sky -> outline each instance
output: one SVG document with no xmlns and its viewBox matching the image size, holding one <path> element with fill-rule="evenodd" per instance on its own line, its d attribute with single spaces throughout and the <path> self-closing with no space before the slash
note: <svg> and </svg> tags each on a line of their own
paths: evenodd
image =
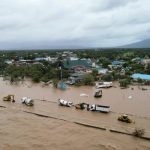
<svg viewBox="0 0 150 150">
<path fill-rule="evenodd" d="M 0 0 L 0 49 L 25 49 L 52 48 L 75 48 L 98 47 L 115 47 L 132 43 L 144 40 L 150 38 L 150 0 Z"/>
</svg>

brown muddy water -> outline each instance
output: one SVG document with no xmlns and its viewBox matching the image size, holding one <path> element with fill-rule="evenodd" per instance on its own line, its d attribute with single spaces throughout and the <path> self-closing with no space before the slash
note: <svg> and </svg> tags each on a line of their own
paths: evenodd
<svg viewBox="0 0 150 150">
<path fill-rule="evenodd" d="M 141 139 L 126 135 L 109 132 L 109 129 L 114 129 L 125 132 L 130 132 L 137 128 L 144 128 L 146 136 L 150 137 L 150 87 L 145 87 L 149 90 L 142 91 L 141 87 L 135 86 L 133 91 L 131 87 L 127 89 L 120 89 L 115 82 L 115 87 L 108 89 L 103 89 L 103 94 L 102 98 L 96 99 L 93 96 L 95 89 L 94 87 L 71 87 L 65 91 L 61 91 L 50 86 L 44 87 L 40 84 L 33 84 L 27 81 L 22 84 L 16 85 L 11 85 L 6 81 L 4 82 L 0 77 L 0 105 L 6 108 L 0 107 L 0 149 L 8 150 L 12 149 L 16 150 L 25 149 L 49 150 L 50 149 L 62 150 L 79 149 L 94 150 L 98 149 L 105 150 L 120 150 L 124 149 L 139 150 L 150 150 L 150 142 L 146 140 Z M 86 102 L 92 104 L 94 103 L 99 104 L 110 105 L 112 113 L 106 114 L 88 111 L 84 110 L 75 110 L 75 108 L 69 108 L 58 106 L 57 102 L 58 98 L 66 99 L 74 102 L 74 104 L 81 102 Z M 136 123 L 128 124 L 122 123 L 117 121 L 117 116 L 121 113 L 133 114 L 130 116 Z M 35 105 L 32 107 L 28 107 L 20 103 L 20 99 L 25 96 L 35 99 Z M 16 103 L 3 102 L 2 97 L 9 94 L 14 94 L 15 96 Z M 74 123 L 75 122 L 89 124 L 94 126 L 106 128 L 106 131 L 82 126 Z M 37 116 L 33 114 L 25 113 L 27 112 L 38 113 L 54 118 L 45 118 Z M 81 92 L 82 93 L 88 94 L 88 97 L 80 97 Z M 39 101 L 44 99 L 48 101 Z M 132 95 L 132 99 L 128 97 Z"/>
</svg>

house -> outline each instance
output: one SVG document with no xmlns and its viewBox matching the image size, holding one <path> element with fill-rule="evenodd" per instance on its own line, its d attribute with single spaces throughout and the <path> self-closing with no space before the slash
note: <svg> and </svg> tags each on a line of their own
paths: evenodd
<svg viewBox="0 0 150 150">
<path fill-rule="evenodd" d="M 70 81 L 73 83 L 78 83 L 82 81 L 84 77 L 84 75 L 87 73 L 82 73 L 84 72 L 80 73 L 74 73 L 70 75 L 69 80 Z"/>
<path fill-rule="evenodd" d="M 46 57 L 46 61 L 50 61 L 49 62 L 53 63 L 57 62 L 58 58 L 56 57 L 52 57 L 48 56 L 50 57 Z"/>
<path fill-rule="evenodd" d="M 43 60 L 47 61 L 48 59 L 44 57 L 38 57 L 33 60 L 38 61 L 45 61 Z"/>
<path fill-rule="evenodd" d="M 133 74 L 131 77 L 135 80 L 142 79 L 143 80 L 150 81 L 150 75 L 146 74 L 142 74 L 136 73 L 138 74 Z"/>
<path fill-rule="evenodd" d="M 71 70 L 74 70 L 74 72 L 86 72 L 86 70 L 88 70 L 92 67 L 92 63 L 88 60 L 87 59 L 83 59 L 71 60 L 68 59 L 64 61 L 63 64 L 64 68 Z"/>
<path fill-rule="evenodd" d="M 16 65 L 20 66 L 21 65 L 25 65 L 32 64 L 36 61 L 32 60 L 28 60 L 20 59 L 20 60 L 15 62 Z"/>
<path fill-rule="evenodd" d="M 108 66 L 111 68 L 118 69 L 118 68 L 122 68 L 122 66 L 125 62 L 121 60 L 121 61 L 116 60 L 111 63 L 113 64 Z"/>
<path fill-rule="evenodd" d="M 103 75 L 107 73 L 108 71 L 109 70 L 105 68 L 101 68 L 103 67 L 95 64 L 95 68 L 98 72 L 98 75 Z"/>
<path fill-rule="evenodd" d="M 134 62 L 139 63 L 143 60 L 139 57 L 135 57 L 137 58 L 134 58 L 130 61 Z"/>
<path fill-rule="evenodd" d="M 71 61 L 78 60 L 80 59 L 76 57 L 69 57 L 69 58 Z"/>
<path fill-rule="evenodd" d="M 141 64 L 146 65 L 150 64 L 150 59 L 143 59 L 141 62 Z"/>
<path fill-rule="evenodd" d="M 14 60 L 5 60 L 5 63 L 9 65 L 13 64 Z"/>
<path fill-rule="evenodd" d="M 125 62 L 121 60 L 121 61 L 116 60 L 112 62 L 112 65 L 115 66 L 119 66 L 124 64 Z"/>
<path fill-rule="evenodd" d="M 120 75 L 124 76 L 126 72 L 125 69 L 121 69 L 120 71 Z"/>
<path fill-rule="evenodd" d="M 70 51 L 65 51 L 60 55 L 64 58 L 62 59 L 72 58 L 70 57 L 74 58 L 77 58 L 77 55 L 74 53 Z"/>
<path fill-rule="evenodd" d="M 97 70 L 99 75 L 102 74 L 106 74 L 108 71 L 108 69 L 100 67 L 101 66 L 96 66 L 96 70 Z"/>
</svg>

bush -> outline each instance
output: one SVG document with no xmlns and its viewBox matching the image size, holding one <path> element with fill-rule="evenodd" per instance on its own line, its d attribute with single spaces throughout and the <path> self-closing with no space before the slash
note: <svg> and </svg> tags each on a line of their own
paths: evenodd
<svg viewBox="0 0 150 150">
<path fill-rule="evenodd" d="M 92 75 L 95 81 L 97 81 L 98 80 L 97 75 L 98 75 L 98 71 L 96 69 L 92 70 L 91 76 Z"/>
<path fill-rule="evenodd" d="M 107 81 L 112 81 L 113 80 L 113 76 L 111 74 L 107 74 L 103 76 L 102 75 L 102 80 Z"/>
<path fill-rule="evenodd" d="M 129 85 L 130 81 L 126 79 L 123 79 L 119 81 L 120 85 L 120 87 L 125 87 L 125 88 Z"/>
<path fill-rule="evenodd" d="M 84 85 L 94 85 L 94 77 L 90 74 L 86 74 L 88 75 L 84 75 L 83 82 Z"/>
<path fill-rule="evenodd" d="M 53 84 L 56 89 L 59 81 L 58 79 L 57 79 L 53 79 Z"/>
<path fill-rule="evenodd" d="M 142 83 L 144 81 L 140 78 L 138 78 L 137 81 L 138 83 Z"/>
<path fill-rule="evenodd" d="M 133 133 L 133 135 L 137 137 L 141 137 L 145 134 L 145 130 L 143 129 L 137 129 L 137 127 Z"/>
<path fill-rule="evenodd" d="M 38 74 L 34 74 L 32 77 L 32 81 L 36 83 L 40 82 L 41 76 Z"/>
</svg>

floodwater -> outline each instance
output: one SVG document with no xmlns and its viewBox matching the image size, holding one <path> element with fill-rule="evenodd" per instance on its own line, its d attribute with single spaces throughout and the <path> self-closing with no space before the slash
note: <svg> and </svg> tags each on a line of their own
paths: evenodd
<svg viewBox="0 0 150 150">
<path fill-rule="evenodd" d="M 103 97 L 97 99 L 93 97 L 95 89 L 94 87 L 71 87 L 65 91 L 61 91 L 50 86 L 44 87 L 40 84 L 33 84 L 27 81 L 22 84 L 16 85 L 10 85 L 10 83 L 6 81 L 4 82 L 0 77 L 0 105 L 6 108 L 0 107 L 0 149 L 8 150 L 13 149 L 17 150 L 24 149 L 43 149 L 47 150 L 51 149 L 62 150 L 79 149 L 94 150 L 98 149 L 105 150 L 120 150 L 125 149 L 138 150 L 146 150 L 150 149 L 150 142 L 145 140 L 126 135 L 109 132 L 109 129 L 115 129 L 126 132 L 132 131 L 136 128 L 144 128 L 146 136 L 150 137 L 150 91 L 150 87 L 144 87 L 148 90 L 141 90 L 141 87 L 136 86 L 131 89 L 131 87 L 127 89 L 120 89 L 116 83 L 113 85 L 117 86 L 109 89 L 103 89 Z M 76 110 L 74 107 L 70 108 L 58 106 L 57 101 L 60 98 L 66 99 L 76 103 L 84 102 L 92 104 L 101 104 L 110 106 L 112 112 L 108 114 L 87 111 L 85 110 Z M 124 113 L 131 114 L 131 118 L 136 122 L 131 124 L 127 124 L 117 121 L 117 118 L 120 113 Z M 35 105 L 32 107 L 28 107 L 20 103 L 20 99 L 25 96 L 35 99 Z M 6 102 L 2 102 L 2 97 L 9 94 L 14 94 L 15 96 L 16 103 Z M 103 127 L 107 129 L 106 131 L 82 126 L 74 123 L 75 122 L 87 124 L 99 127 Z M 33 114 L 25 113 L 28 112 L 42 114 L 53 118 L 45 118 L 37 116 Z M 81 92 L 89 95 L 86 97 L 80 97 Z M 40 101 L 45 100 L 47 101 Z"/>
</svg>

